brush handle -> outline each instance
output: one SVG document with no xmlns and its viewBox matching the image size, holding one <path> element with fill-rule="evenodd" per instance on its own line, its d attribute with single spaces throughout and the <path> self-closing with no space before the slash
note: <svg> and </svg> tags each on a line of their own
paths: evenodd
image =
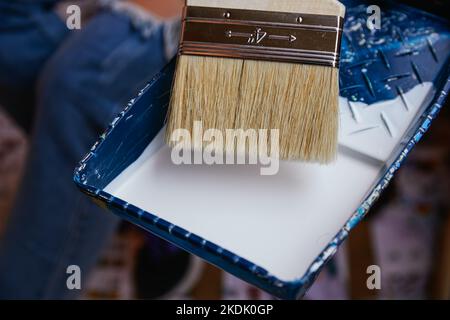
<svg viewBox="0 0 450 320">
<path fill-rule="evenodd" d="M 210 7 L 236 9 L 257 10 L 265 11 L 288 12 L 309 14 L 328 15 L 345 17 L 345 6 L 337 0 L 186 0 L 188 6 Z"/>
</svg>

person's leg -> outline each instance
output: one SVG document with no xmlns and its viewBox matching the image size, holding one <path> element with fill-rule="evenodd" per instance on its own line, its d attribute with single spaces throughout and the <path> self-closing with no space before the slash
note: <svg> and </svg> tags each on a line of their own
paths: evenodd
<svg viewBox="0 0 450 320">
<path fill-rule="evenodd" d="M 66 270 L 69 265 L 78 265 L 82 272 L 82 286 L 89 270 L 95 262 L 101 248 L 115 229 L 118 219 L 97 207 L 85 196 L 78 191 L 72 181 L 74 167 L 95 141 L 102 130 L 122 107 L 166 62 L 162 29 L 151 23 L 134 23 L 126 16 L 119 13 L 105 12 L 95 17 L 80 32 L 73 34 L 47 63 L 39 80 L 37 115 L 28 163 L 23 181 L 4 240 L 0 246 L 0 298 L 68 298 L 76 296 L 79 292 L 69 291 L 66 286 Z"/>
<path fill-rule="evenodd" d="M 34 106 L 34 85 L 39 73 L 45 62 L 56 49 L 69 32 L 65 24 L 53 11 L 51 4 L 57 1 L 41 0 L 28 1 L 24 0 L 0 0 L 0 105 L 6 109 L 22 127 L 28 131 L 31 126 L 32 117 Z"/>
</svg>

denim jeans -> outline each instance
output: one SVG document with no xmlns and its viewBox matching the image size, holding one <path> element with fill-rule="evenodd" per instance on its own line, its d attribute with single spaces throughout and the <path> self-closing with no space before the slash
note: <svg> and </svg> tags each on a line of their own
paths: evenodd
<svg viewBox="0 0 450 320">
<path fill-rule="evenodd" d="M 118 219 L 96 206 L 77 190 L 72 181 L 73 170 L 77 163 L 94 143 L 101 132 L 127 102 L 170 59 L 166 49 L 173 44 L 166 36 L 168 26 L 151 19 L 139 19 L 125 10 L 105 8 L 79 30 L 69 31 L 64 23 L 52 10 L 53 1 L 45 0 L 22 1 L 0 0 L 0 104 L 25 124 L 30 121 L 25 119 L 34 112 L 30 149 L 25 172 L 5 234 L 0 243 L 0 298 L 63 299 L 78 297 L 79 291 L 68 290 L 66 283 L 68 265 L 80 266 L 83 286 L 86 275 L 95 263 L 101 250 L 117 226 Z"/>
</svg>

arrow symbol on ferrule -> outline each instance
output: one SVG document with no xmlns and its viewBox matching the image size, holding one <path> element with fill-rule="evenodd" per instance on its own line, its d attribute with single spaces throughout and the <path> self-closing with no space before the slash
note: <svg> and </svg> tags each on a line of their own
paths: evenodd
<svg viewBox="0 0 450 320">
<path fill-rule="evenodd" d="M 246 42 L 253 44 L 258 44 L 262 42 L 266 37 L 273 40 L 277 40 L 293 42 L 297 40 L 297 39 L 298 38 L 293 35 L 284 36 L 280 35 L 268 35 L 268 33 L 259 28 L 258 27 L 254 33 L 247 33 L 228 31 L 226 33 L 227 37 L 231 38 L 234 37 L 239 37 L 246 38 L 249 40 Z"/>
<path fill-rule="evenodd" d="M 227 37 L 232 38 L 232 37 L 236 37 L 251 38 L 253 35 L 250 33 L 244 33 L 228 31 L 226 33 Z"/>
<path fill-rule="evenodd" d="M 297 40 L 297 39 L 298 38 L 293 35 L 284 36 L 276 35 L 269 35 L 269 39 L 278 40 L 293 42 Z"/>
<path fill-rule="evenodd" d="M 228 31 L 227 30 L 226 34 L 229 38 L 236 37 L 241 37 L 246 38 L 248 39 L 248 43 L 254 43 L 258 44 L 267 37 L 267 32 L 262 31 L 262 29 L 258 27 L 254 33 L 244 33 Z"/>
</svg>

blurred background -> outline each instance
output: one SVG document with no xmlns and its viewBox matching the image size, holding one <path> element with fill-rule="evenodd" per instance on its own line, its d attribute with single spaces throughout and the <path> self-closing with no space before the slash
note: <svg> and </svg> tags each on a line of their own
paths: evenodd
<svg viewBox="0 0 450 320">
<path fill-rule="evenodd" d="M 433 125 L 428 135 L 414 150 L 394 181 L 366 218 L 351 234 L 336 256 L 328 264 L 306 296 L 305 299 L 450 299 L 450 143 L 450 118 L 447 105 Z M 226 273 L 187 254 L 125 222 L 121 222 L 90 273 L 80 298 L 87 299 L 180 298 L 195 299 L 271 299 L 274 298 Z M 6 226 L 28 155 L 32 123 L 30 114 L 20 113 L 25 119 L 12 118 L 0 105 L 0 238 Z M 176 18 L 180 8 L 178 1 L 154 1 L 136 0 L 132 2 L 160 17 Z M 382 290 L 368 290 L 366 284 L 366 267 L 370 265 L 379 265 L 382 271 Z M 403 1 L 439 14 L 446 11 L 448 1 L 428 1 L 425 8 L 423 1 Z M 28 102 L 35 98 L 31 93 Z"/>
</svg>

